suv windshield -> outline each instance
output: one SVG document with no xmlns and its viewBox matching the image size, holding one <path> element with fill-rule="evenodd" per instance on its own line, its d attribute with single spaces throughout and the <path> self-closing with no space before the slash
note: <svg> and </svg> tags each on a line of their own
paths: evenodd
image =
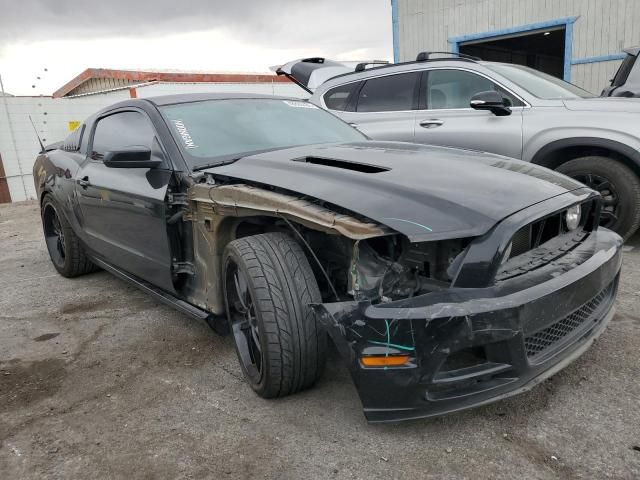
<svg viewBox="0 0 640 480">
<path fill-rule="evenodd" d="M 294 100 L 252 98 L 254 99 L 232 99 L 214 100 L 177 104 L 160 107 L 160 111 L 168 123 L 173 135 L 192 169 L 196 169 L 228 162 L 249 154 L 308 144 L 351 142 L 367 139 L 364 135 L 329 113 L 307 102 Z"/>
<path fill-rule="evenodd" d="M 493 63 L 494 64 L 485 64 L 488 68 L 498 73 L 536 97 L 547 100 L 558 99 L 591 98 L 595 96 L 591 93 L 563 80 L 527 67 L 518 65 Z"/>
</svg>

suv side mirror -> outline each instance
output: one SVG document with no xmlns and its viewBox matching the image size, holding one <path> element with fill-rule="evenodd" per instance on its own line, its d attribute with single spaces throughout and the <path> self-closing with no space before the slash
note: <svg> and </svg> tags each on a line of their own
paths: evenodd
<svg viewBox="0 0 640 480">
<path fill-rule="evenodd" d="M 512 113 L 507 99 L 505 98 L 499 93 L 495 91 L 486 91 L 484 92 L 480 92 L 476 94 L 471 98 L 470 103 L 471 108 L 478 110 L 488 110 L 497 116 L 507 116 Z"/>
<path fill-rule="evenodd" d="M 107 151 L 104 155 L 103 162 L 106 167 L 115 168 L 155 168 L 161 165 L 162 161 L 158 159 L 151 159 L 151 150 L 146 147 L 132 147 L 127 150 Z"/>
</svg>

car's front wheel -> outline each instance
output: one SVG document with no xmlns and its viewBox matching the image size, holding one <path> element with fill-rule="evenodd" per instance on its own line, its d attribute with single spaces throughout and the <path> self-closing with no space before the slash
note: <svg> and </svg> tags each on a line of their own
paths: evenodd
<svg viewBox="0 0 640 480">
<path fill-rule="evenodd" d="M 309 304 L 321 302 L 320 292 L 311 268 L 299 244 L 283 233 L 268 233 L 234 240 L 225 249 L 223 264 L 223 288 L 227 313 L 238 356 L 245 378 L 257 394 L 266 398 L 285 396 L 309 387 L 319 378 L 324 368 L 327 342 L 326 333 L 317 322 Z"/>
<path fill-rule="evenodd" d="M 79 239 L 51 196 L 47 194 L 43 201 L 41 209 L 41 213 L 45 242 L 52 262 L 57 271 L 62 275 L 69 278 L 74 277 L 97 270 L 97 268 L 89 259 Z"/>
<path fill-rule="evenodd" d="M 629 167 L 614 159 L 598 156 L 589 156 L 572 160 L 561 165 L 556 170 L 575 179 L 599 192 L 602 197 L 601 226 L 614 230 L 626 240 L 640 227 L 640 179 Z"/>
</svg>

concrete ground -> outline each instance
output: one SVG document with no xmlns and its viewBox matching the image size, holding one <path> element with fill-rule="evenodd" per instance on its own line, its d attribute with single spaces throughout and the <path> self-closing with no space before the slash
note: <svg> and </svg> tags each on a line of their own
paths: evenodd
<svg viewBox="0 0 640 480">
<path fill-rule="evenodd" d="M 627 245 L 617 315 L 599 341 L 578 361 L 529 393 L 485 407 L 440 418 L 389 425 L 367 425 L 350 378 L 334 353 L 323 378 L 315 388 L 288 398 L 269 401 L 258 398 L 243 381 L 230 338 L 219 338 L 206 326 L 160 304 L 105 272 L 70 280 L 57 275 L 47 256 L 35 202 L 0 206 L 0 478 L 128 478 L 294 478 L 508 478 L 537 479 L 560 478 L 640 478 L 640 235 Z"/>
</svg>

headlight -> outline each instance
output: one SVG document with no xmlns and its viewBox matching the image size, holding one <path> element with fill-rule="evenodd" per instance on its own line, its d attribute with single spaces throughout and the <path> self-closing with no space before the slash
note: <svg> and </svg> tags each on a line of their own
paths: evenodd
<svg viewBox="0 0 640 480">
<path fill-rule="evenodd" d="M 579 227 L 581 216 L 581 206 L 578 204 L 568 209 L 565 213 L 565 222 L 567 227 L 570 231 L 574 230 Z"/>
</svg>

